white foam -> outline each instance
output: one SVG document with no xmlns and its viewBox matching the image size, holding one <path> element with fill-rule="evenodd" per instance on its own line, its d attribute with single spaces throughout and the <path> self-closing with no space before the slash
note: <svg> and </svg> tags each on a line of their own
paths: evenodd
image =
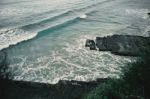
<svg viewBox="0 0 150 99">
<path fill-rule="evenodd" d="M 130 58 L 127 58 L 113 55 L 107 52 L 92 51 L 87 48 L 86 49 L 84 45 L 86 39 L 94 39 L 96 35 L 83 35 L 76 37 L 74 35 L 73 42 L 69 42 L 65 43 L 65 46 L 60 49 L 57 49 L 46 55 L 34 57 L 35 58 L 30 61 L 30 57 L 25 56 L 21 56 L 13 57 L 21 60 L 17 63 L 11 64 L 10 68 L 13 73 L 15 81 L 16 80 L 32 81 L 37 82 L 42 82 L 54 84 L 58 82 L 60 80 L 72 80 L 85 81 L 89 81 L 94 80 L 98 78 L 117 77 L 120 73 L 121 68 L 126 62 L 130 62 Z"/>
<path fill-rule="evenodd" d="M 31 39 L 37 35 L 37 33 L 31 33 L 27 31 L 25 31 L 21 29 L 1 29 L 0 32 L 0 50 L 3 50 L 1 49 L 6 48 L 10 46 L 10 45 L 14 45 L 18 43 L 19 42 Z"/>
<path fill-rule="evenodd" d="M 146 26 L 146 27 L 143 32 L 144 36 L 149 37 L 150 37 L 150 26 Z"/>
<path fill-rule="evenodd" d="M 87 18 L 87 15 L 85 14 L 83 14 L 79 16 L 82 20 L 83 19 Z"/>
</svg>

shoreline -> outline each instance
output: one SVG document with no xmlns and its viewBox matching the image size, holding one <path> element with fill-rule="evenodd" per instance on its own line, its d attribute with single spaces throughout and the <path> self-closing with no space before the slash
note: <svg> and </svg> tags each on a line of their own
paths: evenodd
<svg viewBox="0 0 150 99">
<path fill-rule="evenodd" d="M 61 80 L 56 84 L 39 83 L 33 82 L 20 81 L 6 80 L 1 80 L 2 84 L 0 92 L 0 96 L 3 97 L 2 99 L 35 99 L 39 98 L 37 99 L 83 99 L 84 95 L 87 94 L 98 86 L 98 85 L 102 84 L 108 80 L 106 79 L 97 79 L 96 81 L 84 82 L 80 81 L 76 81 L 72 80 L 72 81 Z"/>
<path fill-rule="evenodd" d="M 1 79 L 0 77 L 0 79 L 2 83 L 0 90 L 0 96 L 4 97 L 4 99 L 11 99 L 9 98 L 16 99 L 37 99 L 35 98 L 42 99 L 78 99 L 83 99 L 83 96 L 87 94 L 97 87 L 99 85 L 104 83 L 108 81 L 109 78 L 98 78 L 94 81 L 82 81 L 70 80 L 72 81 L 64 80 L 59 80 L 59 82 L 55 84 L 42 83 L 36 82 L 21 81 L 9 80 Z M 0 59 L 1 57 L 2 61 L 0 61 L 0 65 L 6 62 L 7 55 L 8 54 L 4 51 L 8 49 L 2 49 L 4 50 L 0 51 Z M 108 37 L 109 38 L 111 38 L 111 36 Z M 110 51 L 108 50 L 106 49 L 106 51 Z M 107 37 L 103 37 L 106 38 L 107 38 Z M 132 37 L 134 37 L 133 35 Z M 142 38 L 144 38 L 143 36 Z M 119 36 L 120 38 L 120 35 Z M 148 38 L 149 40 L 149 37 Z"/>
</svg>

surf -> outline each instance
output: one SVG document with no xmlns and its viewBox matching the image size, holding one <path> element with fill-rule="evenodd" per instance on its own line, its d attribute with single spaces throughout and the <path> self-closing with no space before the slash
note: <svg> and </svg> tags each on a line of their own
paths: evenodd
<svg viewBox="0 0 150 99">
<path fill-rule="evenodd" d="M 0 38 L 1 42 L 0 43 L 1 45 L 0 50 L 1 50 L 10 46 L 10 45 L 14 45 L 20 42 L 30 40 L 28 39 L 32 39 L 36 37 L 41 37 L 38 35 L 45 35 L 48 31 L 51 32 L 55 30 L 60 29 L 67 26 L 74 24 L 83 20 L 83 19 L 87 19 L 89 15 L 96 11 L 96 6 L 106 3 L 109 3 L 115 0 L 103 0 L 96 3 L 89 4 L 83 7 L 75 8 L 64 11 L 61 12 L 63 13 L 59 13 L 51 16 L 45 19 L 42 19 L 38 21 L 34 22 L 21 26 L 14 27 L 12 28 L 8 28 L 2 27 L 2 29 L 0 31 Z M 48 11 L 43 13 L 44 14 L 47 14 L 55 11 Z M 11 34 L 12 36 L 12 38 L 8 36 Z M 30 17 L 37 17 L 34 15 Z M 40 17 L 42 14 L 42 13 L 40 13 Z"/>
</svg>

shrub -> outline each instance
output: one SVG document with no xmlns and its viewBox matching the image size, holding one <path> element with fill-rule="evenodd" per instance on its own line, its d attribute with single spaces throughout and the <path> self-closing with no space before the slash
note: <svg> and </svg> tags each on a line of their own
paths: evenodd
<svg viewBox="0 0 150 99">
<path fill-rule="evenodd" d="M 150 51 L 148 50 L 141 54 L 141 55 L 137 60 L 136 62 L 129 63 L 123 68 L 122 69 L 122 74 L 119 79 L 110 79 L 105 83 L 100 85 L 90 93 L 87 95 L 85 99 L 150 99 Z"/>
</svg>

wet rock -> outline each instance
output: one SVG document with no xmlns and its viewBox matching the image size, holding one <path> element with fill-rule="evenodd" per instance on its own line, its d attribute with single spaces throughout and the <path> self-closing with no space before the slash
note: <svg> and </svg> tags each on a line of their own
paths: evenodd
<svg viewBox="0 0 150 99">
<path fill-rule="evenodd" d="M 33 82 L 17 81 L 13 81 L 11 80 L 7 81 L 7 85 L 5 82 L 4 90 L 1 90 L 1 87 L 0 89 L 0 93 L 1 91 L 3 92 L 3 98 L 0 97 L 0 99 L 83 99 L 83 97 L 86 93 L 87 94 L 99 85 L 107 81 L 107 78 L 101 78 L 94 81 L 87 82 L 81 81 L 74 81 L 76 80 L 69 81 L 65 80 L 61 80 L 56 84 L 51 84 L 41 83 Z"/>
<path fill-rule="evenodd" d="M 110 51 L 112 53 L 119 55 L 133 56 L 137 56 L 139 55 L 145 50 L 149 47 L 150 47 L 150 37 L 135 36 L 129 35 L 111 35 L 113 36 L 101 37 L 96 37 L 96 46 L 99 50 L 100 51 Z"/>
<path fill-rule="evenodd" d="M 99 49 L 99 51 L 106 51 L 107 49 L 106 42 L 106 38 L 104 37 L 105 38 L 100 37 L 96 37 L 96 43 L 97 41 L 96 45 Z"/>
<path fill-rule="evenodd" d="M 95 40 L 91 40 L 90 39 L 86 40 L 86 42 L 85 47 L 89 47 L 91 51 L 92 50 L 96 50 L 96 45 L 94 41 Z"/>
<path fill-rule="evenodd" d="M 147 13 L 150 18 L 150 12 L 148 13 Z"/>
<path fill-rule="evenodd" d="M 0 67 L 2 65 L 5 60 L 5 56 L 6 56 L 4 52 L 0 51 Z"/>
</svg>

